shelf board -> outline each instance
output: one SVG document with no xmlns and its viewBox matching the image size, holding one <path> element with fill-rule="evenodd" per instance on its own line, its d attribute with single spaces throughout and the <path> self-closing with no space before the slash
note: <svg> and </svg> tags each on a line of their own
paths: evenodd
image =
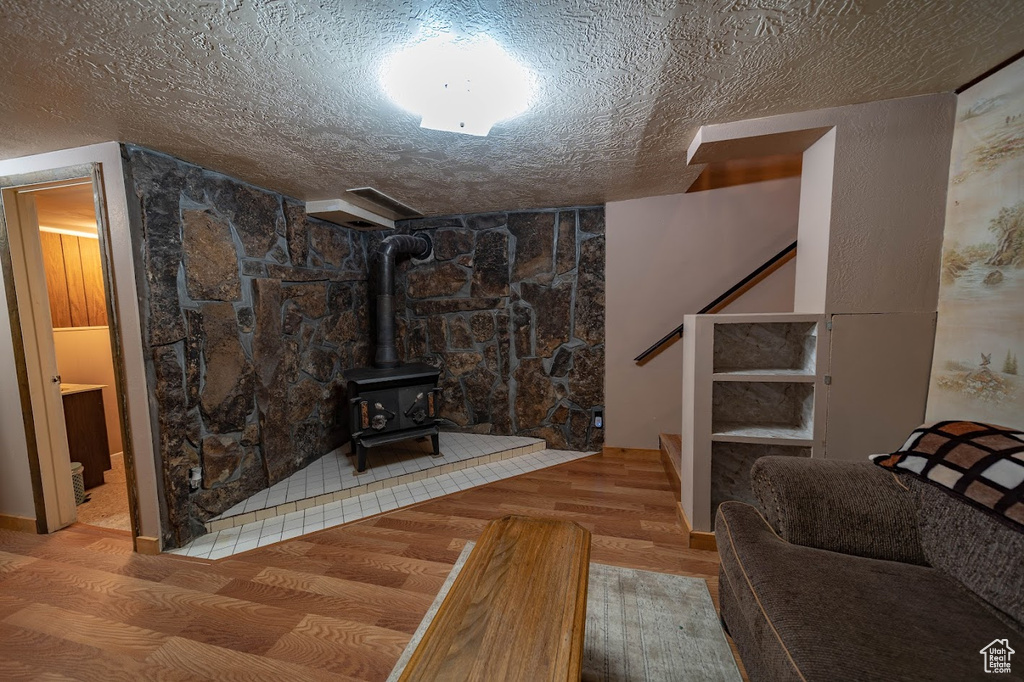
<svg viewBox="0 0 1024 682">
<path fill-rule="evenodd" d="M 796 369 L 747 369 L 743 370 L 732 370 L 712 373 L 712 381 L 733 381 L 738 382 L 745 381 L 770 382 L 815 383 L 816 377 L 812 371 Z"/>
<path fill-rule="evenodd" d="M 810 427 L 756 424 L 726 423 L 721 425 L 711 434 L 711 441 L 716 442 L 725 442 L 775 445 L 784 445 L 813 447 L 813 434 Z"/>
</svg>

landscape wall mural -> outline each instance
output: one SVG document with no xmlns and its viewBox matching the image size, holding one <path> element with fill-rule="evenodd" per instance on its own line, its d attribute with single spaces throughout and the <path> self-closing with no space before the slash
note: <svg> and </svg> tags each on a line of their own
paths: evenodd
<svg viewBox="0 0 1024 682">
<path fill-rule="evenodd" d="M 927 413 L 929 420 L 965 418 L 1024 428 L 1024 328 L 1024 60 L 1019 60 L 960 94 L 952 151 L 935 348 Z"/>
</svg>

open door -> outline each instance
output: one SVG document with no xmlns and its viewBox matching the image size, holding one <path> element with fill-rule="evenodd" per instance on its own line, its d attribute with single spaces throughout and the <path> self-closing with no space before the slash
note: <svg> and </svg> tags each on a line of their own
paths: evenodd
<svg viewBox="0 0 1024 682">
<path fill-rule="evenodd" d="M 92 181 L 87 177 L 55 183 L 3 190 L 3 202 L 11 260 L 10 265 L 21 328 L 25 367 L 21 390 L 22 407 L 30 414 L 37 452 L 39 484 L 45 516 L 45 530 L 51 533 L 76 521 L 75 493 L 70 472 L 70 459 L 61 394 L 61 379 L 57 364 L 41 244 L 38 238 L 38 223 L 33 192 L 43 188 Z"/>
<path fill-rule="evenodd" d="M 99 429 L 108 470 L 112 453 L 106 449 L 108 442 L 123 451 L 123 471 L 118 471 L 125 510 L 121 527 L 136 537 L 139 533 L 136 483 L 130 435 L 125 413 L 124 367 L 109 246 L 109 230 L 100 165 L 89 164 L 24 176 L 7 177 L 0 193 L 2 212 L 0 223 L 0 254 L 18 373 L 18 393 L 24 418 L 38 532 L 53 532 L 77 521 L 79 514 L 72 472 L 72 452 L 83 453 L 82 419 L 92 418 L 87 426 Z M 93 349 L 100 349 L 108 367 L 107 380 L 86 382 L 73 378 L 62 387 L 61 362 L 68 362 L 69 331 L 87 333 Z M 98 401 L 102 390 L 107 405 L 83 418 L 79 396 L 87 388 Z M 100 486 L 105 482 L 102 467 L 92 468 L 94 482 L 98 472 Z M 68 424 L 74 427 L 75 439 L 69 449 Z M 77 220 L 70 219 L 63 224 L 53 219 L 57 214 Z M 55 342 L 54 327 L 61 327 L 62 337 Z M 76 278 L 82 288 L 77 290 L 71 285 Z M 60 276 L 54 277 L 55 262 Z"/>
</svg>

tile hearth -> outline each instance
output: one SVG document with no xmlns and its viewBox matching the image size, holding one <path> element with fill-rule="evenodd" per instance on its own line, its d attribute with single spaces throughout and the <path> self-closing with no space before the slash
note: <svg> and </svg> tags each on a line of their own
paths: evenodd
<svg viewBox="0 0 1024 682">
<path fill-rule="evenodd" d="M 369 449 L 367 470 L 361 473 L 356 472 L 347 446 L 337 449 L 267 489 L 261 491 L 207 522 L 207 530 L 213 532 L 335 501 L 343 500 L 353 496 L 423 479 L 470 466 L 543 450 L 547 446 L 542 439 L 513 436 L 498 436 L 445 432 L 440 434 L 440 456 L 433 456 L 429 438 L 422 441 L 411 440 Z"/>
<path fill-rule="evenodd" d="M 214 560 L 365 518 L 471 488 L 593 455 L 594 453 L 542 449 L 535 452 L 502 458 L 502 452 L 464 460 L 446 467 L 465 465 L 463 469 L 450 469 L 444 473 L 426 470 L 427 477 L 326 502 L 211 532 L 178 549 L 167 550 L 167 553 Z"/>
</svg>

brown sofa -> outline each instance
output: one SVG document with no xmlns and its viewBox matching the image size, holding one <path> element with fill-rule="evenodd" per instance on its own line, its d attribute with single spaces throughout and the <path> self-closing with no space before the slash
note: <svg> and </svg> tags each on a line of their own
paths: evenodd
<svg viewBox="0 0 1024 682">
<path fill-rule="evenodd" d="M 761 509 L 737 501 L 720 504 L 714 527 L 721 560 L 720 593 L 722 621 L 734 639 L 751 681 L 818 680 L 921 680 L 1024 679 L 1024 532 L 932 486 L 911 477 L 899 476 L 868 463 L 854 463 L 767 456 L 754 463 L 750 480 Z M 986 675 L 981 649 L 998 638 L 1020 653 L 1011 658 L 1011 674 Z"/>
</svg>

